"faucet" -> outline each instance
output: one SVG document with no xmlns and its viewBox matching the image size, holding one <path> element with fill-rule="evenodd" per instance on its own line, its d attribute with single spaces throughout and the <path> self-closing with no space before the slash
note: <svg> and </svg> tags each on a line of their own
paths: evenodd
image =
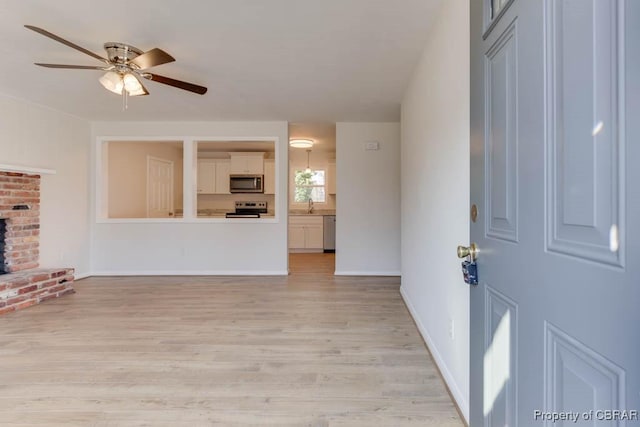
<svg viewBox="0 0 640 427">
<path fill-rule="evenodd" d="M 314 206 L 313 201 L 311 197 L 309 197 L 308 202 L 308 206 L 307 213 L 310 214 L 313 212 Z"/>
</svg>

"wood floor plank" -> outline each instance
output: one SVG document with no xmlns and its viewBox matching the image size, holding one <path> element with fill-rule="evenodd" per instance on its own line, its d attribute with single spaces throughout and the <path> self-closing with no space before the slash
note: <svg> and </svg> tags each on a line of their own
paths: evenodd
<svg viewBox="0 0 640 427">
<path fill-rule="evenodd" d="M 135 277 L 91 278 L 76 282 L 76 294 L 0 317 L 0 364 L 0 424 L 10 426 L 280 426 L 463 426 L 462 422 L 399 295 L 398 278 L 333 277 L 334 254 L 296 254 L 292 256 L 290 277 Z"/>
</svg>

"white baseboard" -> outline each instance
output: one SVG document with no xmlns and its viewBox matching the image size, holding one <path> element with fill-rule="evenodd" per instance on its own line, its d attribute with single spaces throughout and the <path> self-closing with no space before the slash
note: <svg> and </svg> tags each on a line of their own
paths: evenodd
<svg viewBox="0 0 640 427">
<path fill-rule="evenodd" d="M 140 270 L 138 271 L 97 271 L 90 274 L 92 276 L 287 276 L 288 274 L 287 270 L 277 271 L 226 271 L 208 270 L 204 271 L 196 270 L 169 270 L 165 271 L 151 270 Z"/>
<path fill-rule="evenodd" d="M 74 274 L 74 280 L 79 280 L 84 279 L 93 275 L 90 273 L 84 272 L 82 273 L 78 273 Z"/>
<path fill-rule="evenodd" d="M 401 276 L 401 271 L 341 271 L 337 270 L 333 273 L 337 276 Z"/>
<path fill-rule="evenodd" d="M 405 292 L 404 287 L 400 286 L 400 292 L 402 297 L 418 328 L 441 373 L 443 378 L 446 383 L 448 388 L 461 411 L 468 426 L 469 424 L 469 405 L 467 400 L 460 390 L 453 376 L 447 366 L 433 341 L 428 333 L 426 328 L 422 323 L 417 313 L 408 296 Z"/>
</svg>

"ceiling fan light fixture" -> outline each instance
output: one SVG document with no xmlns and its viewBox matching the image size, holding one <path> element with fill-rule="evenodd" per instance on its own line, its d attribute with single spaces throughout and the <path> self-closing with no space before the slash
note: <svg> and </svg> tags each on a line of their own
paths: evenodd
<svg viewBox="0 0 640 427">
<path fill-rule="evenodd" d="M 123 77 L 124 88 L 128 93 L 131 96 L 143 95 L 145 92 L 141 84 L 138 80 L 134 75 L 130 73 L 126 73 Z"/>
<path fill-rule="evenodd" d="M 107 72 L 99 80 L 105 89 L 122 96 L 125 110 L 127 96 L 147 95 L 148 93 L 139 78 L 143 78 L 204 96 L 207 91 L 206 87 L 144 71 L 149 68 L 175 61 L 173 57 L 166 52 L 158 48 L 154 48 L 146 52 L 124 43 L 114 42 L 108 42 L 103 45 L 107 53 L 106 58 L 60 37 L 44 29 L 31 25 L 25 25 L 26 28 L 99 60 L 102 64 L 98 66 L 35 63 L 35 65 L 49 68 L 64 69 L 100 70 Z"/>
<path fill-rule="evenodd" d="M 108 71 L 101 77 L 100 77 L 99 81 L 105 89 L 106 89 L 121 96 L 124 85 L 122 77 L 116 72 L 112 71 Z"/>
<path fill-rule="evenodd" d="M 139 89 L 138 89 L 127 91 L 129 96 L 136 96 L 145 95 L 146 93 L 144 89 L 143 89 L 141 85 Z"/>
<path fill-rule="evenodd" d="M 290 146 L 296 148 L 304 148 L 308 149 L 314 146 L 314 141 L 309 139 L 291 139 L 289 143 Z"/>
</svg>

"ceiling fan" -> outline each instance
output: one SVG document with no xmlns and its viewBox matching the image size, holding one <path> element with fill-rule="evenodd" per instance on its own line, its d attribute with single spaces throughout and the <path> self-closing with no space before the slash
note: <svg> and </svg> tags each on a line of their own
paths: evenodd
<svg viewBox="0 0 640 427">
<path fill-rule="evenodd" d="M 117 42 L 108 42 L 103 45 L 107 55 L 107 59 L 41 28 L 30 25 L 24 25 L 29 29 L 88 55 L 104 63 L 105 64 L 98 66 L 34 63 L 36 65 L 49 68 L 96 70 L 106 72 L 98 81 L 108 90 L 123 96 L 126 106 L 126 96 L 133 96 L 148 95 L 149 93 L 142 83 L 142 78 L 171 86 L 198 94 L 203 96 L 207 91 L 206 87 L 148 72 L 148 68 L 175 61 L 173 57 L 158 47 L 145 52 L 133 46 Z"/>
</svg>

